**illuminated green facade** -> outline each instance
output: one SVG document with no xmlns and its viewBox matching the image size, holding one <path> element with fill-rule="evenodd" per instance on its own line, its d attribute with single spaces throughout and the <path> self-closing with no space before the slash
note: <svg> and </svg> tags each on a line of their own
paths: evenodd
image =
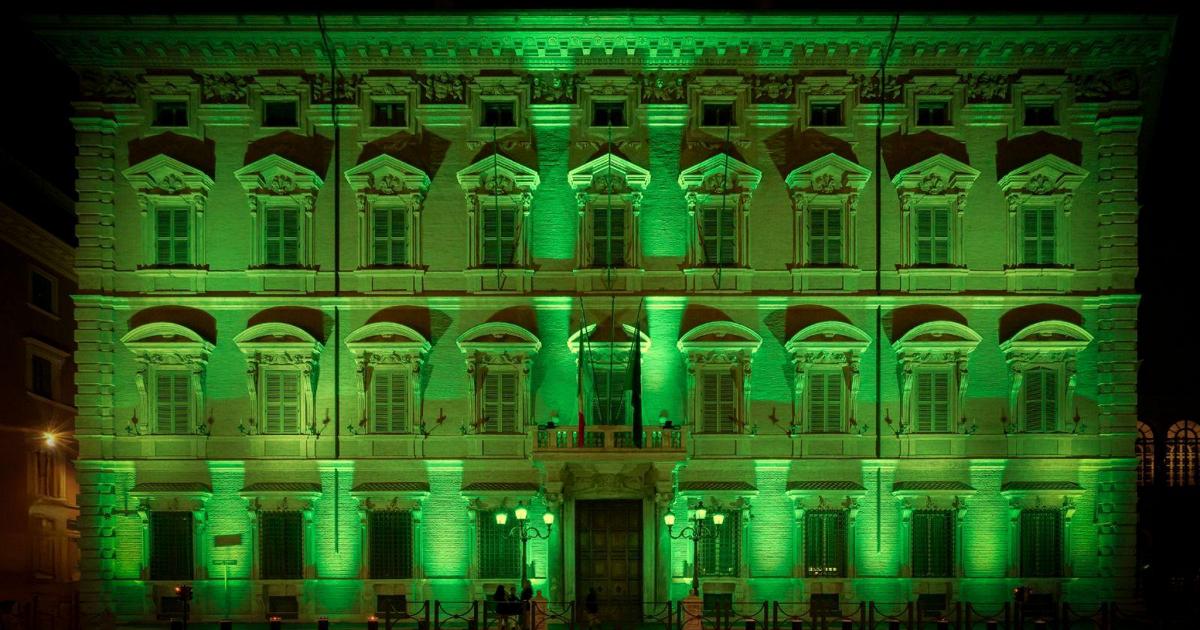
<svg viewBox="0 0 1200 630">
<path fill-rule="evenodd" d="M 701 561 L 703 594 L 728 594 L 735 601 L 804 601 L 817 592 L 891 603 L 939 592 L 959 601 L 1002 602 L 1020 584 L 1079 603 L 1132 597 L 1134 568 L 1137 276 L 1137 146 L 1143 108 L 1152 102 L 1172 23 L 1165 19 L 1094 16 L 775 16 L 728 14 L 503 14 L 480 16 L 329 16 L 321 23 L 311 16 L 41 18 L 37 28 L 80 74 L 82 98 L 76 105 L 79 234 L 76 359 L 84 618 L 153 619 L 178 582 L 195 584 L 194 615 L 258 620 L 297 605 L 299 618 L 363 619 L 384 595 L 466 602 L 518 581 L 492 513 L 525 502 L 535 524 L 547 508 L 557 516 L 550 538 L 529 543 L 532 586 L 554 601 L 583 599 L 588 584 L 627 588 L 610 600 L 644 604 L 682 598 L 690 587 L 693 553 L 661 524 L 701 501 L 731 527 Z M 622 384 L 634 340 L 641 344 L 645 448 L 634 447 Z M 579 519 L 608 519 L 620 499 L 630 543 L 619 571 Z M 576 445 L 578 358 L 584 356 L 585 446 Z M 381 512 L 403 512 L 395 537 L 371 539 Z M 155 516 L 190 512 L 191 522 Z M 191 555 L 190 567 L 161 561 Z"/>
</svg>

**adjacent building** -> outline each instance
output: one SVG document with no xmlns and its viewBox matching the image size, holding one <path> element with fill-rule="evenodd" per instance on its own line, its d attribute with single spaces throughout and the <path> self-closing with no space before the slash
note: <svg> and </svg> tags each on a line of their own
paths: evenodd
<svg viewBox="0 0 1200 630">
<path fill-rule="evenodd" d="M 994 605 L 1020 585 L 1080 604 L 1133 597 L 1136 541 L 1137 147 L 1142 118 L 1152 108 L 1173 23 L 1168 18 L 1091 15 L 920 16 L 500 13 L 486 15 L 42 17 L 33 25 L 80 75 L 81 99 L 74 104 L 78 152 L 77 436 L 84 617 L 130 622 L 175 614 L 174 586 L 194 584 L 193 617 L 358 619 L 401 602 L 477 600 L 525 575 L 551 601 L 581 600 L 592 587 L 614 617 L 685 596 L 696 572 L 708 602 L 807 602 L 814 595 L 895 603 L 927 595 Z M 519 513 L 549 536 L 523 544 L 510 534 Z M 700 513 L 711 536 L 697 545 L 674 537 Z"/>
</svg>

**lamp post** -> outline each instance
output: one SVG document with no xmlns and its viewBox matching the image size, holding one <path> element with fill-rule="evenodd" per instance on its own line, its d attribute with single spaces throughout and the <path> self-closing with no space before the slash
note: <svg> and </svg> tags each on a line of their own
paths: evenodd
<svg viewBox="0 0 1200 630">
<path fill-rule="evenodd" d="M 677 534 L 672 531 L 676 520 L 674 514 L 669 512 L 664 517 L 664 521 L 668 528 L 668 536 L 673 539 L 685 539 L 693 541 L 693 571 L 692 590 L 694 595 L 699 596 L 699 588 L 700 584 L 699 573 L 700 560 L 699 555 L 699 544 L 701 540 L 716 538 L 717 532 L 715 528 L 706 530 L 703 523 L 707 517 L 707 510 L 701 500 L 689 518 L 691 525 L 685 526 Z M 714 525 L 719 526 L 724 523 L 724 514 L 714 513 L 711 518 Z"/>
<path fill-rule="evenodd" d="M 517 507 L 514 511 L 517 523 L 509 532 L 509 537 L 519 537 L 521 541 L 521 587 L 524 588 L 524 583 L 527 578 L 527 544 L 530 539 L 548 539 L 553 528 L 554 516 L 551 512 L 546 512 L 543 516 L 543 521 L 547 527 L 544 533 L 534 525 L 527 525 L 528 511 L 522 503 L 518 503 Z M 508 516 L 506 512 L 501 511 L 496 514 L 496 521 L 498 525 L 503 526 L 507 524 Z"/>
</svg>

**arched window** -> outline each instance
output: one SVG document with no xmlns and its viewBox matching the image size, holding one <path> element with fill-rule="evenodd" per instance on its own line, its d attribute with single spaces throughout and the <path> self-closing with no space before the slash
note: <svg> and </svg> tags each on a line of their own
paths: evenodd
<svg viewBox="0 0 1200 630">
<path fill-rule="evenodd" d="M 1138 436 L 1135 443 L 1135 451 L 1138 462 L 1137 473 L 1137 486 L 1154 486 L 1155 461 L 1154 438 L 1152 429 L 1145 423 L 1137 421 Z"/>
<path fill-rule="evenodd" d="M 1200 428 L 1195 421 L 1188 420 L 1181 420 L 1172 425 L 1168 430 L 1166 442 L 1166 450 L 1167 486 L 1197 486 L 1197 458 L 1200 453 Z"/>
</svg>

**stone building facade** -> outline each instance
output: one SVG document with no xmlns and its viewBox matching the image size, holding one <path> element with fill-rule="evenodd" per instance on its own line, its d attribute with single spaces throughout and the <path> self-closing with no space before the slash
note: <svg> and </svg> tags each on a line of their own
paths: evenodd
<svg viewBox="0 0 1200 630">
<path fill-rule="evenodd" d="M 1136 524 L 1137 146 L 1143 112 L 1153 104 L 1171 28 L 1169 19 L 1098 16 L 817 16 L 504 13 L 496 15 L 41 18 L 34 26 L 81 75 L 74 120 L 78 147 L 77 424 L 84 618 L 134 621 L 172 614 L 174 585 L 193 583 L 199 617 L 358 619 L 398 599 L 466 602 L 518 581 L 524 563 L 534 587 L 554 601 L 580 600 L 594 586 L 615 611 L 683 597 L 697 565 L 709 600 L 805 602 L 815 593 L 891 603 L 939 593 L 953 601 L 1002 602 L 1021 584 L 1078 603 L 1132 596 Z M 519 506 L 543 529 L 542 513 L 556 516 L 548 538 L 530 541 L 526 558 L 509 532 Z M 635 445 L 628 368 L 639 360 L 644 444 Z M 674 537 L 703 502 L 711 537 L 698 546 Z M 585 436 L 576 435 L 581 377 Z"/>
</svg>

